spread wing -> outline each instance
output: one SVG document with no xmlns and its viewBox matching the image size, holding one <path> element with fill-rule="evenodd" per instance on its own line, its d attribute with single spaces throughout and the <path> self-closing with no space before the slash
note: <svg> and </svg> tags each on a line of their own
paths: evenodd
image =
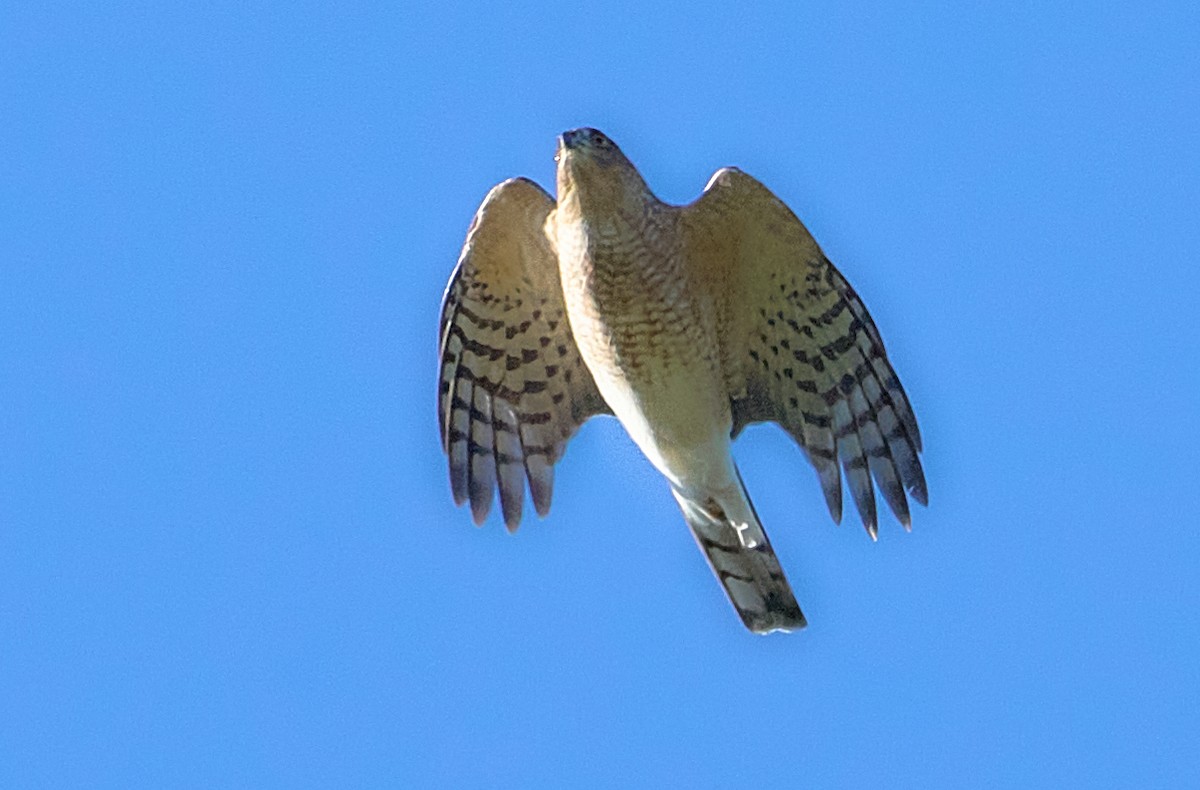
<svg viewBox="0 0 1200 790">
<path fill-rule="evenodd" d="M 485 521 L 498 486 L 505 525 L 512 532 L 520 523 L 526 478 L 537 513 L 544 516 L 550 507 L 554 466 L 570 437 L 590 415 L 609 411 L 580 357 L 566 317 L 556 254 L 545 227 L 556 204 L 540 187 L 526 179 L 511 179 L 492 189 L 474 217 L 456 267 L 444 295 L 440 325 L 440 377 L 438 418 L 443 448 L 448 456 L 452 492 L 457 505 L 469 500 L 476 524 Z"/>
<path fill-rule="evenodd" d="M 882 339 L 860 298 L 825 256 L 797 217 L 761 183 L 736 169 L 722 169 L 713 176 L 700 199 L 679 209 L 688 253 L 714 288 L 721 315 L 723 354 L 734 419 L 733 435 L 752 422 L 776 421 L 794 437 L 816 469 L 833 519 L 840 522 L 842 506 L 841 469 L 867 530 L 873 538 L 878 534 L 873 479 L 898 519 L 908 528 L 910 520 L 906 491 L 919 503 L 927 504 L 926 485 L 920 461 L 921 441 L 912 407 L 886 355 Z"/>
</svg>

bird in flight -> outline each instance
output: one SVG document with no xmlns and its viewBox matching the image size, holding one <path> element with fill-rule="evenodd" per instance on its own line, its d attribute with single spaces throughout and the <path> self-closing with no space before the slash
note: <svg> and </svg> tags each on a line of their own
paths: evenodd
<svg viewBox="0 0 1200 790">
<path fill-rule="evenodd" d="M 554 465 L 581 424 L 595 414 L 613 414 L 669 484 L 694 537 L 745 626 L 756 633 L 803 628 L 806 622 L 732 459 L 731 442 L 749 423 L 775 422 L 793 437 L 815 469 L 831 515 L 841 522 L 843 478 L 869 535 L 877 537 L 876 486 L 902 525 L 910 528 L 909 498 L 927 504 L 926 484 L 919 458 L 921 440 L 912 407 L 884 350 L 881 336 L 859 297 L 787 206 L 757 180 L 735 168 L 718 169 L 696 201 L 679 207 L 658 200 L 614 141 L 593 128 L 563 132 L 557 147 L 557 201 L 529 179 L 513 178 L 492 188 L 475 215 L 443 300 L 440 327 L 439 425 L 455 503 L 468 502 L 477 525 L 487 518 L 496 490 L 506 527 L 513 532 L 521 520 L 526 480 L 535 510 L 544 517 L 550 508 Z"/>
</svg>

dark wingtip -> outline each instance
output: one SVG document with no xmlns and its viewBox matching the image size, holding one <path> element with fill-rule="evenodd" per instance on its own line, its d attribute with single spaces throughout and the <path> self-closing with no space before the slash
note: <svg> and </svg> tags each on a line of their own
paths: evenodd
<svg viewBox="0 0 1200 790">
<path fill-rule="evenodd" d="M 523 497 L 508 497 L 502 496 L 501 501 L 502 511 L 506 530 L 511 534 L 516 532 L 520 524 L 523 515 L 522 511 Z M 523 491 L 517 493 L 523 494 Z"/>
<path fill-rule="evenodd" d="M 832 519 L 836 525 L 840 525 L 843 514 L 843 503 L 841 493 L 841 482 L 839 477 L 836 488 L 824 488 L 826 503 Z"/>
<path fill-rule="evenodd" d="M 461 506 L 468 500 L 469 496 L 465 479 L 465 475 L 461 479 L 452 469 L 451 480 L 451 491 L 453 500 L 456 506 Z"/>
<path fill-rule="evenodd" d="M 485 493 L 481 488 L 476 488 L 473 484 L 470 493 L 470 503 L 473 520 L 476 526 L 482 526 L 486 520 L 489 514 L 492 505 L 493 493 L 489 486 Z"/>
<path fill-rule="evenodd" d="M 918 466 L 918 474 L 920 475 L 915 483 L 907 489 L 914 500 L 923 506 L 928 506 L 928 496 L 926 484 L 923 474 Z"/>
<path fill-rule="evenodd" d="M 528 478 L 531 498 L 538 516 L 542 518 L 546 517 L 550 511 L 553 491 L 553 466 L 546 465 L 535 471 L 531 469 Z"/>
</svg>

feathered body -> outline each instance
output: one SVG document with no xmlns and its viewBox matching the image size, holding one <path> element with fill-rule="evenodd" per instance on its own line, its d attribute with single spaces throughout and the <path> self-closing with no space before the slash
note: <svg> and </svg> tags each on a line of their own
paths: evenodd
<svg viewBox="0 0 1200 790">
<path fill-rule="evenodd" d="M 777 421 L 800 443 L 818 472 L 834 519 L 841 518 L 841 464 L 870 534 L 876 531 L 872 475 L 902 522 L 909 524 L 905 488 L 919 501 L 926 501 L 915 420 L 864 306 L 786 207 L 758 183 L 736 170 L 719 170 L 698 202 L 676 207 L 659 201 L 617 146 L 596 130 L 582 129 L 559 138 L 556 205 L 526 181 L 505 182 L 481 206 L 448 293 L 443 317 L 441 422 L 457 500 L 470 499 L 478 521 L 497 483 L 510 528 L 519 520 L 521 478 L 527 476 L 540 513 L 549 505 L 550 471 L 568 437 L 590 414 L 611 411 L 668 482 L 701 549 L 748 629 L 760 633 L 801 627 L 806 624 L 729 452 L 732 438 L 750 421 Z M 506 228 L 488 215 L 515 207 L 519 229 Z M 474 309 L 468 305 L 471 288 L 479 290 Z M 536 323 L 542 334 L 522 339 Z"/>
</svg>

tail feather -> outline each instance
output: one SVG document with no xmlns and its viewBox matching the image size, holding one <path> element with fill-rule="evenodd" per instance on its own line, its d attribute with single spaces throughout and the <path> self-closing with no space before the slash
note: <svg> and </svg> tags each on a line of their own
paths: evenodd
<svg viewBox="0 0 1200 790">
<path fill-rule="evenodd" d="M 694 494 L 674 492 L 697 543 L 746 627 L 754 633 L 795 630 L 805 627 L 806 621 L 739 477 L 735 496 L 697 498 Z"/>
</svg>

